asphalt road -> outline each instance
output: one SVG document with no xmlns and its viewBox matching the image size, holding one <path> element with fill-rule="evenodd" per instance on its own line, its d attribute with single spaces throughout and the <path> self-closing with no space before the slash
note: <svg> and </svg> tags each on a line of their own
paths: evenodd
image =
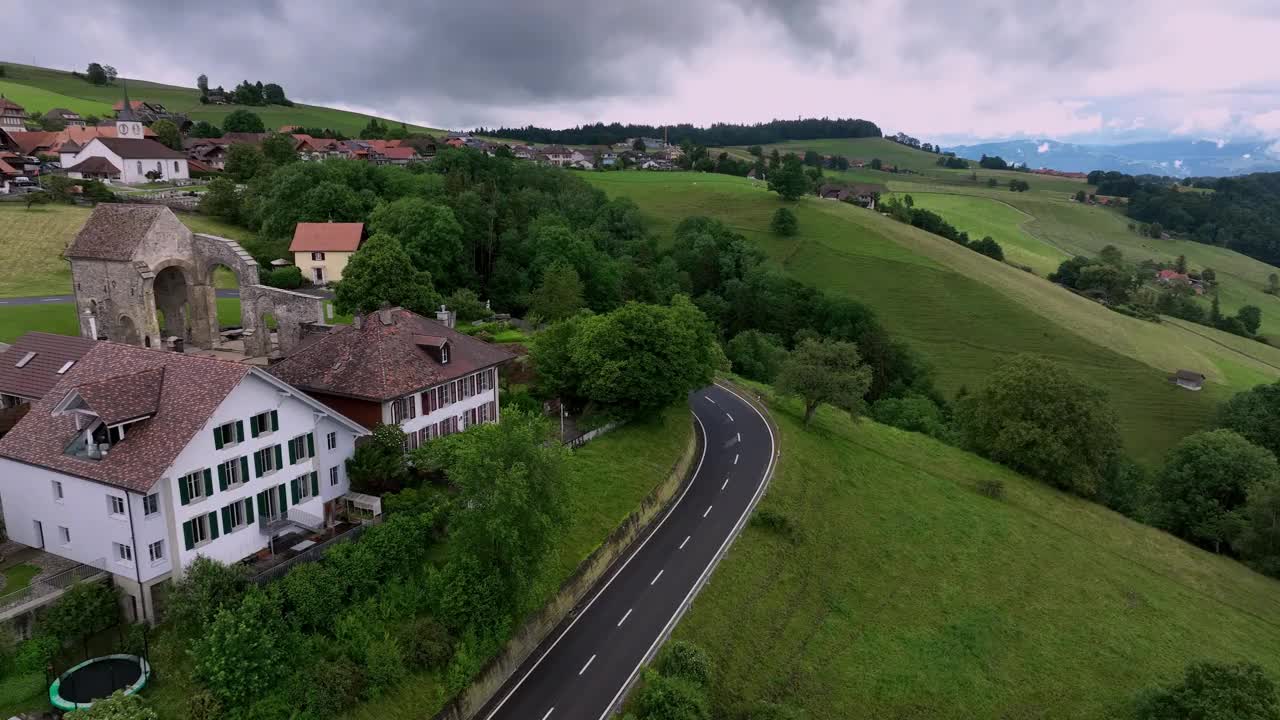
<svg viewBox="0 0 1280 720">
<path fill-rule="evenodd" d="M 731 542 L 761 494 L 776 454 L 773 432 L 757 410 L 732 391 L 717 385 L 691 393 L 690 404 L 704 435 L 704 448 L 692 481 L 659 525 L 585 603 L 574 620 L 531 656 L 496 697 L 502 698 L 480 715 L 488 720 L 600 720 L 615 710 L 625 690 L 651 651 L 655 650 L 710 573 L 721 551 Z"/>
<path fill-rule="evenodd" d="M 52 295 L 50 296 L 20 297 L 14 298 L 0 298 L 0 306 L 9 305 L 33 305 L 49 303 L 71 303 L 75 301 L 75 295 Z M 239 298 L 239 289 L 217 289 L 215 293 L 217 298 Z M 303 290 L 297 291 L 310 294 L 328 299 L 333 297 L 332 291 L 323 290 Z"/>
</svg>

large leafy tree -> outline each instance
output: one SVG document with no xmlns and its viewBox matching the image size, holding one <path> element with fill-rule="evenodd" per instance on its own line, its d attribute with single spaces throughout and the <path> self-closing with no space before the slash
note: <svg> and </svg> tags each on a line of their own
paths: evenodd
<svg viewBox="0 0 1280 720">
<path fill-rule="evenodd" d="M 1248 498 L 1248 492 L 1255 484 L 1280 482 L 1280 467 L 1272 454 L 1231 430 L 1216 430 L 1197 433 L 1183 439 L 1171 452 L 1158 476 L 1156 485 L 1160 506 L 1158 521 L 1160 526 L 1180 537 L 1218 550 L 1232 539 L 1242 524 L 1241 512 Z"/>
<path fill-rule="evenodd" d="M 156 120 L 151 126 L 151 130 L 156 134 L 156 140 L 167 147 L 179 151 L 183 149 L 181 133 L 177 125 L 171 121 L 166 119 Z"/>
<path fill-rule="evenodd" d="M 392 235 L 400 241 L 412 260 L 415 268 L 431 273 L 433 279 L 444 289 L 458 286 L 467 276 L 462 270 L 471 264 L 463 256 L 462 227 L 449 207 L 433 203 L 418 197 L 405 197 L 378 206 L 373 212 L 369 221 L 370 232 Z"/>
<path fill-rule="evenodd" d="M 1243 512 L 1243 529 L 1238 539 L 1233 543 L 1247 562 L 1261 572 L 1280 579 L 1280 482 L 1263 482 L 1254 485 L 1249 492 L 1248 500 Z"/>
<path fill-rule="evenodd" d="M 1103 477 L 1120 450 L 1117 421 L 1103 391 L 1079 379 L 1065 368 L 1049 360 L 1023 354 L 995 369 L 986 388 L 960 405 L 960 428 L 968 446 L 983 455 L 1026 474 L 1087 497 L 1095 496 Z"/>
<path fill-rule="evenodd" d="M 787 357 L 787 351 L 778 337 L 752 329 L 740 332 L 729 341 L 725 350 L 735 372 L 749 379 L 770 383 L 774 380 Z"/>
<path fill-rule="evenodd" d="M 398 425 L 388 424 L 379 424 L 373 430 L 369 438 L 357 447 L 352 457 L 345 462 L 352 488 L 360 492 L 379 494 L 399 491 L 409 479 L 409 473 L 404 454 L 405 435 Z"/>
<path fill-rule="evenodd" d="M 204 120 L 200 120 L 195 123 L 188 132 L 189 136 L 193 138 L 221 138 L 224 132 L 216 126 Z"/>
<path fill-rule="evenodd" d="M 226 175 L 241 183 L 247 182 L 261 173 L 270 169 L 262 152 L 257 146 L 247 143 L 234 143 L 229 147 L 225 168 Z"/>
<path fill-rule="evenodd" d="M 237 109 L 228 114 L 224 119 L 222 128 L 225 133 L 239 132 L 244 133 L 261 133 L 266 131 L 265 125 L 259 115 L 244 109 Z"/>
<path fill-rule="evenodd" d="M 856 417 L 862 406 L 864 397 L 871 385 L 873 371 L 862 362 L 856 343 L 808 338 L 801 342 L 782 365 L 777 377 L 777 389 L 784 395 L 799 395 L 804 403 L 804 423 L 808 425 L 819 406 L 825 403 L 847 411 Z"/>
<path fill-rule="evenodd" d="M 1221 426 L 1235 431 L 1248 439 L 1255 444 L 1266 448 L 1280 458 L 1280 382 L 1258 385 L 1247 391 L 1236 394 L 1224 404 L 1219 413 L 1218 421 Z"/>
<path fill-rule="evenodd" d="M 797 200 L 809 190 L 810 182 L 804 171 L 804 167 L 800 157 L 789 153 L 782 158 L 779 168 L 771 172 L 768 177 L 768 189 L 778 193 L 783 200 L 792 201 Z"/>
<path fill-rule="evenodd" d="M 253 587 L 236 605 L 219 610 L 208 627 L 208 631 L 192 643 L 191 654 L 195 661 L 196 674 L 225 707 L 245 708 L 270 692 L 290 656 L 289 635 L 283 621 L 278 594 Z"/>
<path fill-rule="evenodd" d="M 394 236 L 377 233 L 367 241 L 352 256 L 335 291 L 335 308 L 342 313 L 367 313 L 378 309 L 384 303 L 405 308 L 421 314 L 429 314 L 441 301 L 434 287 L 430 273 L 415 269 L 409 255 Z"/>
<path fill-rule="evenodd" d="M 531 312 L 539 316 L 545 321 L 553 322 L 567 318 L 577 312 L 583 305 L 583 285 L 576 270 L 565 262 L 556 262 L 546 269 L 538 286 L 533 292 L 531 298 Z"/>
<path fill-rule="evenodd" d="M 220 609 L 236 604 L 248 588 L 248 578 L 244 565 L 226 565 L 200 554 L 187 568 L 181 579 L 174 584 L 169 594 L 170 602 L 166 603 L 165 620 L 172 624 L 179 632 L 189 637 L 199 636 Z"/>
<path fill-rule="evenodd" d="M 1140 720 L 1280 720 L 1280 696 L 1275 683 L 1260 666 L 1252 663 L 1229 664 L 1210 662 L 1198 662 L 1189 665 L 1181 682 L 1154 692 L 1140 701 L 1136 717 Z"/>
<path fill-rule="evenodd" d="M 273 133 L 261 142 L 261 151 L 266 160 L 276 166 L 282 166 L 298 160 L 294 140 L 288 135 Z"/>
</svg>

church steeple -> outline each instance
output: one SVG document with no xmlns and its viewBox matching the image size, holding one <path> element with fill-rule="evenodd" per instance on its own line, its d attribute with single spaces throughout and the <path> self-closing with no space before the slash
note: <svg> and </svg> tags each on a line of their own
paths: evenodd
<svg viewBox="0 0 1280 720">
<path fill-rule="evenodd" d="M 123 104 L 121 110 L 117 113 L 116 124 L 117 136 L 123 138 L 133 138 L 138 139 L 142 138 L 144 133 L 143 126 L 134 113 L 128 96 L 126 80 L 120 79 L 123 93 Z"/>
</svg>

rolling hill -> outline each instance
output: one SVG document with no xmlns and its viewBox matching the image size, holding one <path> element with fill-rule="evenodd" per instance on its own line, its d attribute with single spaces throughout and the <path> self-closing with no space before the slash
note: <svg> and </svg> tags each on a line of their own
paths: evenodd
<svg viewBox="0 0 1280 720">
<path fill-rule="evenodd" d="M 193 121 L 204 120 L 219 126 L 231 111 L 243 108 L 258 114 L 269 130 L 288 125 L 329 128 L 354 136 L 368 123 L 369 115 L 342 110 L 298 103 L 292 107 L 277 106 L 257 107 L 229 105 L 202 105 L 199 101 L 200 95 L 198 89 L 154 83 L 139 79 L 126 78 L 130 99 L 158 102 L 173 112 L 186 113 Z M 97 86 L 69 72 L 9 62 L 0 60 L 6 74 L 0 81 L 0 92 L 31 111 L 43 112 L 53 107 L 65 107 L 85 115 L 111 116 L 111 106 L 122 98 L 120 85 Z M 434 129 L 411 125 L 408 129 L 424 132 L 441 132 Z M 398 120 L 378 118 L 398 125 Z"/>
<path fill-rule="evenodd" d="M 809 428 L 803 427 L 797 403 L 769 401 L 781 433 L 781 463 L 757 514 L 771 514 L 772 526 L 753 522 L 738 540 L 673 635 L 706 648 L 715 663 L 713 694 L 717 716 L 741 717 L 735 712 L 763 699 L 802 710 L 810 720 L 881 718 L 1125 718 L 1139 691 L 1175 680 L 1192 660 L 1253 661 L 1280 675 L 1280 584 L 1238 564 L 934 440 L 823 409 Z M 977 492 L 980 481 L 1002 481 L 1006 497 L 994 500 Z"/>
</svg>

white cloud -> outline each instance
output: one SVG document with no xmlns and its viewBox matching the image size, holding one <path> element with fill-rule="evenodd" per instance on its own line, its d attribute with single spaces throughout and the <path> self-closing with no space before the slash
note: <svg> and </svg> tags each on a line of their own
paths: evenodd
<svg viewBox="0 0 1280 720">
<path fill-rule="evenodd" d="M 1183 162 L 1181 159 L 1178 159 L 1173 162 L 1175 168 L 1181 169 Z"/>
<path fill-rule="evenodd" d="M 1251 153 L 1246 153 L 1242 155 L 1243 160 L 1244 159 L 1249 159 L 1253 156 L 1252 155 Z"/>
<path fill-rule="evenodd" d="M 1044 142 L 1037 146 L 1037 152 L 1042 154 L 1048 152 L 1050 149 L 1050 145 L 1048 142 Z"/>
</svg>

